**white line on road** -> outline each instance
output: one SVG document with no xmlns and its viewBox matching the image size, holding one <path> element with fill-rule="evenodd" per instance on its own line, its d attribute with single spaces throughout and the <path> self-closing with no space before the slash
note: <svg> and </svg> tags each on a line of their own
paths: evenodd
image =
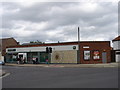
<svg viewBox="0 0 120 90">
<path fill-rule="evenodd" d="M 5 75 L 0 77 L 0 79 L 6 77 L 6 76 L 10 75 L 10 73 L 6 73 Z"/>
</svg>

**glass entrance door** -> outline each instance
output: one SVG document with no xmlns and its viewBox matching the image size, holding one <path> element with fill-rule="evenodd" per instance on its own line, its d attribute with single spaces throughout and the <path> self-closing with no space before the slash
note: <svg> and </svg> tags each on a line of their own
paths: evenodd
<svg viewBox="0 0 120 90">
<path fill-rule="evenodd" d="M 48 55 L 50 54 L 43 52 L 40 54 L 40 63 L 45 63 L 46 61 L 47 58 L 48 60 Z"/>
</svg>

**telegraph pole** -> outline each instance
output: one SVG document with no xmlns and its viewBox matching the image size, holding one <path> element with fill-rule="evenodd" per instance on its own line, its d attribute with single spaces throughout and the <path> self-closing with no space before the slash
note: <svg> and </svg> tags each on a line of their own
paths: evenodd
<svg viewBox="0 0 120 90">
<path fill-rule="evenodd" d="M 78 63 L 80 63 L 80 31 L 78 26 Z"/>
<path fill-rule="evenodd" d="M 78 29 L 78 42 L 81 42 L 80 41 L 80 37 L 79 30 L 79 26 Z M 79 44 L 80 43 L 78 43 L 78 44 Z"/>
</svg>

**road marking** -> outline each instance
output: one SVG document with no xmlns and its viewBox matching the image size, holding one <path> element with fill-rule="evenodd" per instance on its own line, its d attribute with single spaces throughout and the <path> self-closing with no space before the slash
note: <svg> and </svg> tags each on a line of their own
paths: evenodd
<svg viewBox="0 0 120 90">
<path fill-rule="evenodd" d="M 63 67 L 65 66 L 55 65 L 50 65 L 46 66 L 43 67 Z"/>
<path fill-rule="evenodd" d="M 8 76 L 9 74 L 10 76 L 10 73 L 6 73 L 5 75 L 0 77 L 0 79 Z"/>
</svg>

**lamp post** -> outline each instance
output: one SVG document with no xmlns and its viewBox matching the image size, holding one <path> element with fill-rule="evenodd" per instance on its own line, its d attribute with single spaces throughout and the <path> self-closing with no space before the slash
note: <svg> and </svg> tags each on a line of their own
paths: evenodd
<svg viewBox="0 0 120 90">
<path fill-rule="evenodd" d="M 80 36 L 79 31 L 80 31 L 78 26 L 78 42 L 80 42 Z"/>
<path fill-rule="evenodd" d="M 78 62 L 76 63 L 80 63 L 80 31 L 78 26 Z"/>
</svg>

